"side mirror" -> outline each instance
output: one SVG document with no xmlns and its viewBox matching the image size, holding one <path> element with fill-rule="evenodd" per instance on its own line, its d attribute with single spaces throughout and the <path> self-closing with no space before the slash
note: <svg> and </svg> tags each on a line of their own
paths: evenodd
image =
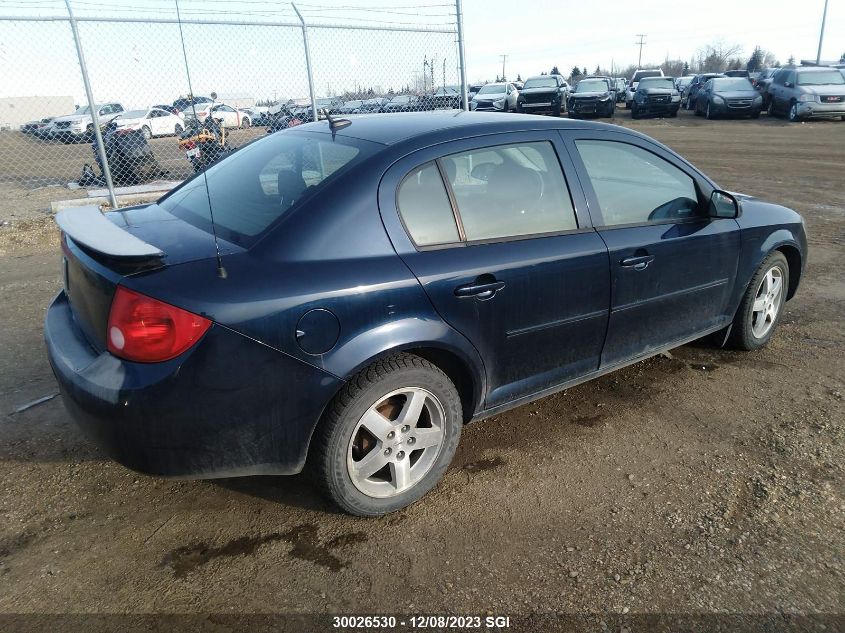
<svg viewBox="0 0 845 633">
<path fill-rule="evenodd" d="M 783 83 L 784 87 L 790 88 L 793 87 L 793 86 L 792 82 L 787 82 L 789 81 Z"/>
<path fill-rule="evenodd" d="M 740 205 L 736 197 L 725 191 L 719 190 L 715 190 L 711 193 L 709 209 L 709 216 L 713 218 L 723 218 L 734 219 L 740 216 Z"/>
</svg>

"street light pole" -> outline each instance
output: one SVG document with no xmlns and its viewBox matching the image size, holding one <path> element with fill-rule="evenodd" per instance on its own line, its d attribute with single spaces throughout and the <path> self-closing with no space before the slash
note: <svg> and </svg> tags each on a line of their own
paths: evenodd
<svg viewBox="0 0 845 633">
<path fill-rule="evenodd" d="M 828 5 L 828 0 L 825 0 L 819 40 L 818 50 L 817 53 L 816 64 L 819 65 L 821 60 L 822 48 L 824 33 L 825 29 L 826 17 Z"/>
<path fill-rule="evenodd" d="M 639 39 L 637 43 L 639 46 L 638 69 L 641 67 L 642 49 L 644 44 L 644 40 L 647 34 L 636 34 Z"/>
</svg>

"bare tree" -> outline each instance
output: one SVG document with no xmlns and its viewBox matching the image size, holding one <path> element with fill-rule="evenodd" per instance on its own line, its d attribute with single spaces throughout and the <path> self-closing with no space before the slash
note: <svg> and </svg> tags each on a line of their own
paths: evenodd
<svg viewBox="0 0 845 633">
<path fill-rule="evenodd" d="M 700 72 L 724 72 L 728 67 L 731 58 L 735 58 L 742 54 L 742 47 L 737 44 L 728 44 L 721 40 L 717 40 L 709 44 L 698 50 L 698 66 Z"/>
</svg>

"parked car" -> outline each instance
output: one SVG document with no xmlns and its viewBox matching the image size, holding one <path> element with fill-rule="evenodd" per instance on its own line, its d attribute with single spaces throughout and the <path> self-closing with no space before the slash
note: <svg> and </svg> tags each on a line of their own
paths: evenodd
<svg viewBox="0 0 845 633">
<path fill-rule="evenodd" d="M 267 129 L 267 134 L 271 134 L 278 131 L 292 127 L 298 126 L 308 121 L 305 117 L 306 113 L 298 108 L 292 108 L 286 104 L 277 106 L 268 113 L 269 121 Z"/>
<path fill-rule="evenodd" d="M 685 75 L 675 79 L 675 85 L 679 93 L 683 94 L 685 87 L 691 83 L 695 76 L 693 75 Z"/>
<path fill-rule="evenodd" d="M 363 100 L 351 100 L 341 105 L 336 108 L 336 113 L 345 115 L 349 114 L 356 114 L 361 112 L 361 108 L 363 104 Z"/>
<path fill-rule="evenodd" d="M 697 93 L 704 84 L 711 79 L 718 77 L 724 77 L 724 73 L 705 73 L 696 75 L 692 81 L 687 86 L 683 96 L 683 101 L 684 107 L 688 110 L 694 110 L 695 108 Z"/>
<path fill-rule="evenodd" d="M 199 95 L 192 97 L 181 97 L 173 102 L 172 107 L 177 110 L 177 113 L 181 113 L 187 116 L 193 116 L 193 111 L 195 108 L 198 112 L 204 109 L 207 111 L 208 107 L 214 104 L 215 100 L 213 98 Z M 204 119 L 204 117 L 200 117 L 200 121 Z"/>
<path fill-rule="evenodd" d="M 672 77 L 656 77 L 645 77 L 641 79 L 635 92 L 631 108 L 631 118 L 635 119 L 645 116 L 654 115 L 672 117 L 676 117 L 680 106 L 680 95 L 674 85 Z"/>
<path fill-rule="evenodd" d="M 653 77 L 663 77 L 664 75 L 662 69 L 639 69 L 634 72 L 626 88 L 626 106 L 629 110 L 632 106 L 634 95 L 637 89 L 640 80 L 644 78 Z"/>
<path fill-rule="evenodd" d="M 561 75 L 540 75 L 533 77 L 529 77 L 524 83 L 523 89 L 519 93 L 516 111 L 522 113 L 549 113 L 555 116 L 559 116 L 566 111 L 566 105 L 569 94 L 569 85 Z"/>
<path fill-rule="evenodd" d="M 445 85 L 429 93 L 422 95 L 421 100 L 421 105 L 424 110 L 445 109 L 460 109 L 462 103 L 460 86 L 452 85 Z"/>
<path fill-rule="evenodd" d="M 625 102 L 626 98 L 627 82 L 624 78 L 614 78 L 615 95 L 615 99 L 616 103 L 620 103 Z"/>
<path fill-rule="evenodd" d="M 168 112 L 175 115 L 181 115 L 180 111 L 174 106 L 166 104 L 158 104 L 150 107 L 153 108 L 160 109 Z"/>
<path fill-rule="evenodd" d="M 695 110 L 695 115 L 705 115 L 708 120 L 723 116 L 749 116 L 753 118 L 759 118 L 763 102 L 762 98 L 746 78 L 725 76 L 714 78 L 707 81 L 697 94 Z"/>
<path fill-rule="evenodd" d="M 470 109 L 474 111 L 515 111 L 519 94 L 514 84 L 509 82 L 501 83 L 490 83 L 483 86 L 480 89 L 472 98 L 470 102 Z"/>
<path fill-rule="evenodd" d="M 128 111 L 121 113 L 110 122 L 116 130 L 125 129 L 137 130 L 147 139 L 157 136 L 178 135 L 184 130 L 184 119 L 168 111 L 157 108 L 148 108 L 148 109 Z"/>
<path fill-rule="evenodd" d="M 797 212 L 744 195 L 728 193 L 666 146 L 622 127 L 502 114 L 403 114 L 401 124 L 385 125 L 386 117 L 363 117 L 336 128 L 324 120 L 260 139 L 205 170 L 208 178 L 190 179 L 155 203 L 104 214 L 94 205 L 59 213 L 65 286 L 46 311 L 45 347 L 65 403 L 73 417 L 116 460 L 145 474 L 186 478 L 295 473 L 307 468 L 319 485 L 343 510 L 374 517 L 409 505 L 433 488 L 450 465 L 465 421 L 488 417 L 715 332 L 739 349 L 754 350 L 767 345 L 800 282 L 808 252 L 804 224 Z M 214 227 L 209 223 L 206 187 L 214 203 Z"/>
<path fill-rule="evenodd" d="M 363 102 L 360 108 L 361 113 L 377 113 L 381 112 L 384 105 L 389 101 L 389 97 L 378 97 L 376 98 L 368 99 Z"/>
<path fill-rule="evenodd" d="M 728 70 L 723 74 L 727 77 L 741 78 L 750 79 L 750 75 L 749 71 L 740 69 L 736 69 L 732 70 Z"/>
<path fill-rule="evenodd" d="M 389 113 L 416 111 L 422 109 L 417 96 L 413 95 L 396 95 L 389 100 L 383 107 L 383 111 Z"/>
<path fill-rule="evenodd" d="M 330 114 L 336 113 L 338 107 L 343 104 L 343 100 L 339 97 L 329 97 L 317 99 L 317 104 L 318 110 L 326 110 Z"/>
<path fill-rule="evenodd" d="M 49 127 L 49 137 L 65 142 L 86 142 L 91 140 L 94 136 L 93 118 L 89 106 L 82 106 L 71 115 L 54 118 Z M 125 110 L 120 103 L 107 103 L 95 106 L 100 126 L 104 126 Z"/>
<path fill-rule="evenodd" d="M 574 92 L 570 94 L 567 107 L 570 118 L 580 118 L 587 115 L 612 117 L 615 110 L 616 97 L 611 85 L 611 79 L 604 77 L 586 77 L 579 82 Z"/>
<path fill-rule="evenodd" d="M 763 99 L 763 105 L 764 111 L 768 109 L 770 97 L 768 89 L 774 75 L 781 68 L 769 68 L 761 71 L 759 75 L 752 83 Z"/>
<path fill-rule="evenodd" d="M 20 127 L 21 132 L 32 136 L 39 139 L 46 139 L 49 135 L 50 126 L 56 117 L 48 117 L 39 120 L 27 122 Z"/>
<path fill-rule="evenodd" d="M 815 118 L 840 118 L 845 121 L 845 78 L 838 69 L 823 67 L 792 67 L 782 69 L 777 72 L 768 88 L 770 99 L 768 111 L 770 115 L 786 115 L 790 121 L 795 122 Z"/>
</svg>

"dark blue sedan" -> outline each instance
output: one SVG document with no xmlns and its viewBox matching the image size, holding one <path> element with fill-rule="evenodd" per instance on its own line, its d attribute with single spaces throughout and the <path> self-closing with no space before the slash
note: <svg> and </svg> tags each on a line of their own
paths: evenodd
<svg viewBox="0 0 845 633">
<path fill-rule="evenodd" d="M 751 351 L 767 344 L 787 301 L 795 294 L 808 256 L 803 219 L 791 209 L 725 191 L 678 155 L 642 134 L 607 125 L 530 116 L 443 112 L 370 116 L 298 126 L 253 142 L 151 205 L 103 214 L 93 207 L 61 212 L 64 287 L 47 312 L 45 334 L 50 360 L 71 414 L 118 462 L 152 475 L 201 478 L 296 473 L 307 468 L 333 500 L 350 513 L 371 516 L 397 510 L 420 498 L 438 482 L 453 457 L 464 422 L 493 415 L 702 337 Z"/>
</svg>

